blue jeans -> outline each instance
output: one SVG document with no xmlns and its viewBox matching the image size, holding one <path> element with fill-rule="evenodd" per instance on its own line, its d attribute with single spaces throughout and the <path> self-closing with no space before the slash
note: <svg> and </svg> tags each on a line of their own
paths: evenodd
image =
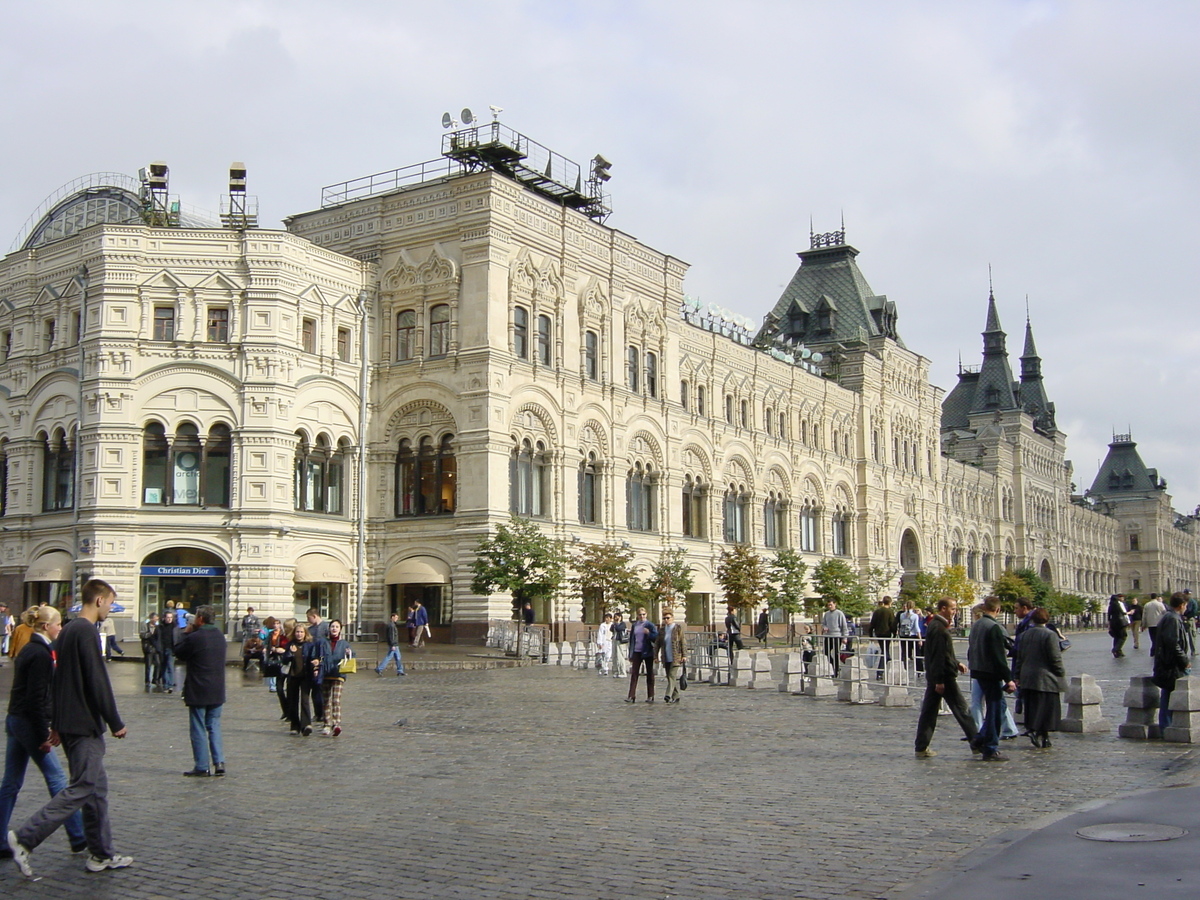
<svg viewBox="0 0 1200 900">
<path fill-rule="evenodd" d="M 391 646 L 387 654 L 379 664 L 376 669 L 377 674 L 382 674 L 386 669 L 390 661 L 394 662 L 398 675 L 404 674 L 404 669 L 399 646 Z"/>
<path fill-rule="evenodd" d="M 194 760 L 194 768 L 198 770 L 209 770 L 210 763 L 222 768 L 224 764 L 223 745 L 221 731 L 221 722 L 222 704 L 211 706 L 189 706 L 189 731 Z"/>
<path fill-rule="evenodd" d="M 172 690 L 176 687 L 175 674 L 175 667 L 173 651 L 165 650 L 162 654 L 159 672 L 159 678 L 161 686 L 164 690 L 170 689 Z"/>
<path fill-rule="evenodd" d="M 971 679 L 970 713 L 974 721 L 977 731 L 982 731 L 983 725 L 983 692 L 977 680 Z M 1016 737 L 1020 734 L 1011 709 L 1006 702 L 1003 707 L 1003 717 L 1001 723 L 1000 735 L 1001 739 Z"/>
<path fill-rule="evenodd" d="M 1171 725 L 1173 720 L 1173 713 L 1169 707 L 1170 698 L 1174 688 L 1168 689 L 1160 689 L 1160 701 L 1158 713 L 1158 722 L 1161 732 Z"/>
<path fill-rule="evenodd" d="M 1004 698 L 1003 683 L 997 678 L 990 677 L 982 680 L 975 680 L 982 690 L 984 703 L 984 714 L 983 727 L 980 733 L 980 743 L 985 757 L 996 754 L 999 748 L 1000 730 L 1004 712 L 1007 708 Z"/>
<path fill-rule="evenodd" d="M 40 744 L 28 720 L 20 716 L 8 715 L 6 720 L 7 750 L 3 779 L 0 783 L 0 833 L 7 834 L 11 815 L 30 760 L 40 769 L 51 797 L 62 791 L 67 785 L 67 778 L 53 750 L 43 754 L 39 748 Z M 72 848 L 86 844 L 81 813 L 77 811 L 64 823 Z"/>
</svg>

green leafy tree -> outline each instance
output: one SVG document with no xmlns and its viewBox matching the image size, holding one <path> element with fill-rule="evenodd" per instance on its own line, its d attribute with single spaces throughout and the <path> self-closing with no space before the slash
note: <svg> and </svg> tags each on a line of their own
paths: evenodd
<svg viewBox="0 0 1200 900">
<path fill-rule="evenodd" d="M 793 549 L 783 549 L 778 551 L 768 566 L 768 577 L 770 581 L 769 602 L 771 607 L 780 609 L 788 615 L 789 632 L 794 632 L 794 616 L 798 613 L 813 613 L 820 607 L 814 598 L 806 598 L 805 581 L 808 567 L 798 552 Z"/>
<path fill-rule="evenodd" d="M 504 591 L 512 593 L 515 612 L 526 603 L 550 599 L 564 581 L 566 557 L 561 543 L 543 534 L 537 526 L 529 520 L 514 516 L 510 524 L 498 526 L 496 535 L 481 540 L 473 566 L 472 593 L 486 595 Z"/>
<path fill-rule="evenodd" d="M 692 589 L 694 582 L 691 565 L 686 562 L 686 552 L 678 548 L 663 551 L 658 561 L 652 567 L 647 586 L 647 591 L 651 598 L 659 603 L 661 608 L 671 610 Z"/>
<path fill-rule="evenodd" d="M 813 570 L 812 583 L 814 592 L 821 598 L 822 604 L 834 599 L 842 611 L 849 617 L 854 618 L 865 614 L 872 607 L 858 576 L 844 560 L 835 558 L 822 559 Z"/>
<path fill-rule="evenodd" d="M 1001 599 L 1004 610 L 1011 613 L 1017 600 L 1031 600 L 1033 596 L 1033 591 L 1028 582 L 1013 572 L 1007 571 L 998 576 L 992 585 L 992 593 Z"/>
<path fill-rule="evenodd" d="M 633 551 L 614 544 L 582 544 L 572 557 L 571 564 L 574 573 L 569 583 L 585 599 L 596 599 L 602 612 L 629 614 L 632 608 L 643 602 L 645 592 L 636 568 L 632 563 Z"/>
<path fill-rule="evenodd" d="M 917 572 L 909 582 L 900 590 L 900 600 L 911 600 L 918 609 L 935 609 L 939 595 L 937 591 L 938 581 L 938 576 L 933 573 L 921 570 Z"/>
<path fill-rule="evenodd" d="M 960 606 L 969 606 L 976 600 L 976 588 L 974 582 L 968 577 L 965 566 L 959 565 L 946 565 L 936 578 L 935 589 L 938 597 L 954 597 L 958 602 Z"/>
<path fill-rule="evenodd" d="M 869 601 L 874 603 L 881 599 L 881 595 L 890 590 L 890 585 L 894 582 L 891 574 L 883 568 L 878 566 L 870 566 L 863 572 L 862 579 Z"/>
<path fill-rule="evenodd" d="M 1052 590 L 1047 599 L 1046 609 L 1052 619 L 1060 619 L 1070 616 L 1080 616 L 1089 608 L 1089 601 L 1084 597 L 1070 593 Z"/>
<path fill-rule="evenodd" d="M 1050 594 L 1053 589 L 1051 584 L 1043 580 L 1034 570 L 1027 568 L 1014 570 L 1013 574 L 1026 582 L 1032 592 L 1032 599 L 1035 606 L 1045 607 Z"/>
<path fill-rule="evenodd" d="M 717 571 L 717 581 L 722 585 L 727 605 L 742 609 L 754 608 L 768 599 L 770 591 L 767 568 L 763 561 L 752 548 L 744 544 L 737 544 L 733 548 L 722 551 Z"/>
</svg>

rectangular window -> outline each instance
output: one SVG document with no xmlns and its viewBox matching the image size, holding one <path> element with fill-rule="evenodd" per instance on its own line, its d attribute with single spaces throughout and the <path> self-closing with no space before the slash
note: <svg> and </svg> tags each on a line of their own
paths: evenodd
<svg viewBox="0 0 1200 900">
<path fill-rule="evenodd" d="M 53 318 L 44 320 L 43 343 L 43 350 L 46 351 L 53 349 L 56 337 L 56 322 Z"/>
<path fill-rule="evenodd" d="M 337 356 L 340 361 L 349 361 L 350 355 L 350 331 L 346 328 L 338 328 L 337 333 Z"/>
<path fill-rule="evenodd" d="M 635 346 L 629 346 L 627 350 L 626 365 L 627 387 L 635 393 L 639 391 L 639 349 Z"/>
<path fill-rule="evenodd" d="M 229 341 L 229 309 L 225 307 L 209 307 L 207 313 L 207 341 L 212 342 L 219 342 L 224 343 Z"/>
<path fill-rule="evenodd" d="M 537 342 L 537 354 L 538 362 L 545 366 L 550 366 L 552 361 L 551 320 L 548 315 L 538 315 Z"/>
<path fill-rule="evenodd" d="M 157 341 L 173 341 L 175 336 L 175 311 L 173 307 L 154 307 L 153 339 Z"/>
<path fill-rule="evenodd" d="M 81 337 L 81 324 L 82 320 L 80 311 L 75 311 L 72 316 L 72 320 L 71 341 L 73 345 L 77 345 L 80 341 Z"/>
<path fill-rule="evenodd" d="M 0 344 L 2 344 L 2 350 L 5 361 L 10 357 L 12 350 L 12 334 L 11 330 L 5 330 L 0 338 Z"/>
<path fill-rule="evenodd" d="M 301 340 L 302 350 L 307 353 L 316 353 L 316 323 L 314 319 L 308 318 L 302 319 Z"/>
<path fill-rule="evenodd" d="M 599 341 L 597 333 L 589 330 L 585 335 L 585 374 L 588 379 L 594 381 L 599 380 Z"/>
<path fill-rule="evenodd" d="M 518 359 L 529 359 L 529 313 L 524 307 L 518 306 L 514 308 L 513 323 L 513 351 Z"/>
<path fill-rule="evenodd" d="M 1136 552 L 1140 551 L 1140 535 L 1136 534 L 1129 534 L 1129 548 L 1131 552 Z"/>
<path fill-rule="evenodd" d="M 648 352 L 645 359 L 646 373 L 646 391 L 649 396 L 656 399 L 658 395 L 658 373 L 657 358 L 656 354 L 652 352 Z"/>
<path fill-rule="evenodd" d="M 704 385 L 699 385 L 696 389 L 696 411 L 697 415 L 704 416 L 706 413 L 706 393 Z"/>
<path fill-rule="evenodd" d="M 448 305 L 440 304 L 430 309 L 430 357 L 437 357 L 445 356 L 449 353 L 450 341 L 450 309 Z"/>
<path fill-rule="evenodd" d="M 838 517 L 834 517 L 832 521 L 832 553 L 836 556 L 844 556 L 848 555 L 848 524 L 845 519 Z"/>
<path fill-rule="evenodd" d="M 415 352 L 415 335 L 416 315 L 414 310 L 405 310 L 397 313 L 396 344 L 396 361 L 403 361 L 412 359 Z"/>
<path fill-rule="evenodd" d="M 680 385 L 680 402 L 684 412 L 689 411 L 690 406 L 689 385 L 686 380 L 681 380 Z"/>
<path fill-rule="evenodd" d="M 805 508 L 800 515 L 800 551 L 805 552 L 817 552 L 818 548 L 817 515 L 811 508 Z"/>
</svg>

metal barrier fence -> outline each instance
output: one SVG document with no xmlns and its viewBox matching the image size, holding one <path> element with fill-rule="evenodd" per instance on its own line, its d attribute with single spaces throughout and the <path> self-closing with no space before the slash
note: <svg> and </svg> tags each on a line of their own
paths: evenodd
<svg viewBox="0 0 1200 900">
<path fill-rule="evenodd" d="M 506 653 L 521 657 L 532 657 L 546 663 L 550 639 L 550 630 L 548 625 L 529 625 L 513 620 L 489 619 L 485 646 L 501 649 Z"/>
<path fill-rule="evenodd" d="M 728 645 L 720 643 L 719 634 L 715 632 L 686 632 L 685 637 L 687 652 L 687 673 L 690 680 L 721 685 L 729 684 L 732 665 L 732 658 Z"/>
</svg>

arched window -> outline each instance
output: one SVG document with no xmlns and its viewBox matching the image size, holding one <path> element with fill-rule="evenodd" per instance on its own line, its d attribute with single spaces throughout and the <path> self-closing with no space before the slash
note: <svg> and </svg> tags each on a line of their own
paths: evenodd
<svg viewBox="0 0 1200 900">
<path fill-rule="evenodd" d="M 579 521 L 584 524 L 598 524 L 600 519 L 601 501 L 600 491 L 601 487 L 600 473 L 596 453 L 592 450 L 582 462 L 579 471 Z"/>
<path fill-rule="evenodd" d="M 637 461 L 627 474 L 627 523 L 629 530 L 647 532 L 656 530 L 655 502 L 656 496 L 656 477 L 651 467 Z"/>
<path fill-rule="evenodd" d="M 597 333 L 589 330 L 585 334 L 585 375 L 587 379 L 594 381 L 599 380 L 599 338 Z"/>
<path fill-rule="evenodd" d="M 697 415 L 704 416 L 706 413 L 706 391 L 704 385 L 698 385 L 696 389 L 696 411 Z"/>
<path fill-rule="evenodd" d="M 690 399 L 689 382 L 684 378 L 680 383 L 680 402 L 684 412 L 689 411 L 690 407 Z"/>
<path fill-rule="evenodd" d="M 635 393 L 639 391 L 639 349 L 635 346 L 627 346 L 626 355 L 626 366 L 627 388 Z"/>
<path fill-rule="evenodd" d="M 552 362 L 552 325 L 550 315 L 539 315 L 537 319 L 537 361 L 544 366 L 550 366 Z"/>
<path fill-rule="evenodd" d="M 550 470 L 545 444 L 539 440 L 536 444 L 525 438 L 518 445 L 514 446 L 510 460 L 510 510 L 517 515 L 537 517 L 549 516 Z"/>
<path fill-rule="evenodd" d="M 210 428 L 203 450 L 202 485 L 203 504 L 207 506 L 226 507 L 230 506 L 230 475 L 231 441 L 230 429 L 225 424 L 216 424 Z"/>
<path fill-rule="evenodd" d="M 781 440 L 787 440 L 788 436 L 787 430 L 788 418 L 787 414 L 784 412 L 780 412 L 778 419 L 778 435 Z"/>
<path fill-rule="evenodd" d="M 685 536 L 695 538 L 706 538 L 707 504 L 707 490 L 700 479 L 689 474 L 685 476 L 682 492 L 682 532 Z"/>
<path fill-rule="evenodd" d="M 189 422 L 181 423 L 173 437 L 169 438 L 162 423 L 152 422 L 144 427 L 142 447 L 142 503 L 148 505 L 205 506 L 226 507 L 230 506 L 230 490 L 231 433 L 227 425 L 220 424 L 213 425 L 203 442 L 197 426 Z"/>
<path fill-rule="evenodd" d="M 800 511 L 799 523 L 800 529 L 800 551 L 814 553 L 819 551 L 819 508 L 811 501 L 807 501 Z"/>
<path fill-rule="evenodd" d="M 725 419 L 728 424 L 732 425 L 734 422 L 734 397 L 730 394 L 725 395 Z"/>
<path fill-rule="evenodd" d="M 51 511 L 69 509 L 74 507 L 75 453 L 64 432 L 59 428 L 52 437 L 45 437 L 43 447 L 43 511 Z"/>
<path fill-rule="evenodd" d="M 456 459 L 452 435 L 444 435 L 436 445 L 431 435 L 421 438 L 415 450 L 411 439 L 401 439 L 396 465 L 396 504 L 395 513 L 397 517 L 445 514 L 454 513 L 456 503 Z"/>
<path fill-rule="evenodd" d="M 834 512 L 831 518 L 831 550 L 834 556 L 849 556 L 851 551 L 850 542 L 849 515 L 845 509 L 839 507 Z"/>
<path fill-rule="evenodd" d="M 169 502 L 175 505 L 199 505 L 201 497 L 200 486 L 202 455 L 202 447 L 197 426 L 189 421 L 178 425 L 172 444 L 171 461 L 171 497 Z"/>
<path fill-rule="evenodd" d="M 529 313 L 527 309 L 521 306 L 515 306 L 513 314 L 513 333 L 512 338 L 514 355 L 520 359 L 529 359 Z"/>
<path fill-rule="evenodd" d="M 764 505 L 764 543 L 766 547 L 773 548 L 785 547 L 787 543 L 786 536 L 786 519 L 787 501 L 780 492 L 770 491 Z"/>
<path fill-rule="evenodd" d="M 645 353 L 646 389 L 646 393 L 653 398 L 658 398 L 658 366 L 657 355 L 652 352 Z"/>
<path fill-rule="evenodd" d="M 444 303 L 433 307 L 430 311 L 429 353 L 431 357 L 439 357 L 447 355 L 449 351 L 450 325 L 450 307 Z"/>
<path fill-rule="evenodd" d="M 723 506 L 723 513 L 725 540 L 730 543 L 746 543 L 749 530 L 749 499 L 744 486 L 730 484 L 725 494 Z"/>
<path fill-rule="evenodd" d="M 773 435 L 774 429 L 774 414 L 772 408 L 768 407 L 765 410 L 764 419 L 765 429 L 768 436 Z"/>
<path fill-rule="evenodd" d="M 748 401 L 742 400 L 740 404 L 740 424 L 743 429 L 749 428 L 749 408 Z"/>
<path fill-rule="evenodd" d="M 404 310 L 397 313 L 396 318 L 396 361 L 410 360 L 414 357 L 416 348 L 415 334 L 416 328 L 416 313 L 412 310 Z"/>
</svg>

